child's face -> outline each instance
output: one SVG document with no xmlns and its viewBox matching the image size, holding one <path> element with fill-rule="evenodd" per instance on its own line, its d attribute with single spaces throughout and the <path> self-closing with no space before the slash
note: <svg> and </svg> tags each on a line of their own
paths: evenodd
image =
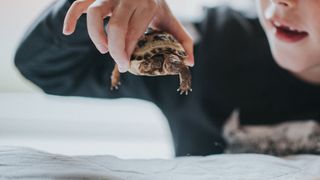
<svg viewBox="0 0 320 180">
<path fill-rule="evenodd" d="M 273 56 L 279 65 L 293 72 L 300 73 L 307 71 L 316 67 L 320 67 L 320 0 L 256 0 L 257 7 L 260 21 L 267 35 Z"/>
</svg>

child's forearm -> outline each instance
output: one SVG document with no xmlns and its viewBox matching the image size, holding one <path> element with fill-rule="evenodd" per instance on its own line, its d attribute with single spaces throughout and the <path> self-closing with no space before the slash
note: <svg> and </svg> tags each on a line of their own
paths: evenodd
<svg viewBox="0 0 320 180">
<path fill-rule="evenodd" d="M 74 35 L 68 37 L 62 34 L 63 21 L 66 13 L 71 4 L 66 0 L 59 0 L 54 3 L 47 9 L 43 12 L 29 29 L 25 35 L 16 52 L 15 59 L 15 63 L 20 72 L 44 91 L 51 94 L 64 95 L 74 95 L 100 97 L 113 96 L 108 93 L 106 85 L 108 80 L 107 75 L 108 63 L 110 63 L 110 71 L 112 68 L 113 60 L 109 57 L 100 55 L 93 45 L 88 35 L 84 16 L 80 18 Z"/>
</svg>

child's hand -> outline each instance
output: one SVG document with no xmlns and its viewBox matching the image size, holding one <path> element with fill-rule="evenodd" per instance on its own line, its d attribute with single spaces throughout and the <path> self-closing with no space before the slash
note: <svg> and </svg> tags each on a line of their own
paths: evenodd
<svg viewBox="0 0 320 180">
<path fill-rule="evenodd" d="M 128 70 L 130 57 L 139 38 L 145 31 L 149 25 L 156 28 L 169 32 L 177 38 L 184 47 L 189 57 L 187 64 L 191 66 L 194 64 L 193 51 L 193 42 L 191 37 L 185 30 L 181 23 L 174 17 L 165 1 L 166 0 L 77 0 L 72 4 L 67 13 L 65 19 L 63 32 L 65 35 L 69 35 L 73 33 L 75 29 L 77 21 L 83 13 L 87 13 L 87 26 L 89 35 L 98 50 L 103 54 L 109 52 L 118 65 L 120 71 L 124 72 Z M 105 34 L 105 28 L 102 20 L 108 16 L 111 16 Z"/>
</svg>

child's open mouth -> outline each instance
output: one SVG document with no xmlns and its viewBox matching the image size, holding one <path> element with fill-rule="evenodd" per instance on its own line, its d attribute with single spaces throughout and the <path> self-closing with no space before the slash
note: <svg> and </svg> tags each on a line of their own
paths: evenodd
<svg viewBox="0 0 320 180">
<path fill-rule="evenodd" d="M 304 31 L 298 30 L 291 27 L 286 26 L 279 23 L 275 21 L 272 22 L 272 23 L 275 28 L 275 34 L 278 39 L 283 41 L 286 42 L 292 43 L 297 42 L 307 37 L 308 35 L 308 33 Z"/>
</svg>

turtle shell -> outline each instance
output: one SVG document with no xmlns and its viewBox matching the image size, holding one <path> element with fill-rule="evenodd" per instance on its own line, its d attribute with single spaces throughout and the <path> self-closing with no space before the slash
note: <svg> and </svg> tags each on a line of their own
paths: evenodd
<svg viewBox="0 0 320 180">
<path fill-rule="evenodd" d="M 179 75 L 180 82 L 179 87 L 177 91 L 180 91 L 180 94 L 187 94 L 192 91 L 191 86 L 191 74 L 188 66 L 183 62 L 187 57 L 185 50 L 182 46 L 171 34 L 161 31 L 149 29 L 139 40 L 131 57 L 130 64 L 128 71 L 135 75 L 150 76 L 173 75 Z M 111 89 L 118 89 L 120 84 L 120 73 L 116 63 L 111 76 Z"/>
<path fill-rule="evenodd" d="M 170 34 L 166 32 L 162 31 L 154 30 L 149 28 L 147 32 L 141 37 L 137 43 L 134 51 L 131 57 L 130 61 L 130 65 L 129 72 L 130 72 L 136 75 L 148 75 L 152 76 L 159 75 L 167 75 L 166 71 L 153 72 L 149 74 L 147 73 L 141 73 L 139 69 L 140 64 L 145 62 L 152 63 L 157 66 L 159 58 L 162 56 L 172 54 L 177 55 L 182 62 L 187 56 L 185 51 L 181 44 Z"/>
</svg>

